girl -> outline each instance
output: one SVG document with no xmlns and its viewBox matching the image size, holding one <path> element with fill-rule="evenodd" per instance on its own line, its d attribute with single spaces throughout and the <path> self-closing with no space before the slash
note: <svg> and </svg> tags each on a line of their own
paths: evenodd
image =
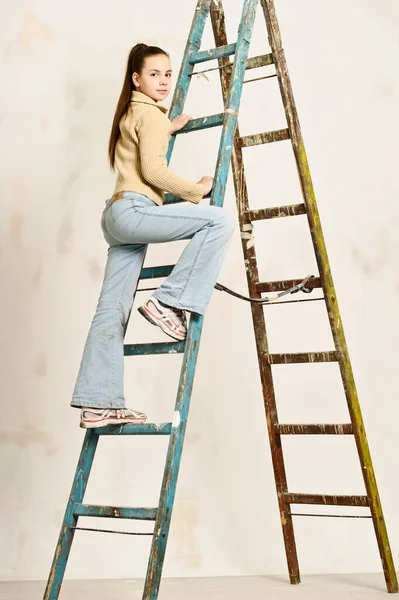
<svg viewBox="0 0 399 600">
<path fill-rule="evenodd" d="M 168 169 L 165 156 L 170 136 L 185 125 L 191 117 L 182 114 L 171 122 L 166 115 L 167 109 L 157 104 L 166 98 L 170 90 L 172 73 L 168 53 L 157 47 L 138 44 L 130 51 L 125 79 L 113 122 L 109 144 L 110 166 L 118 172 L 114 195 L 106 203 L 101 222 L 104 237 L 109 246 L 104 279 L 96 311 L 87 338 L 71 405 L 81 409 L 81 426 L 85 428 L 101 427 L 112 424 L 139 423 L 146 421 L 146 414 L 126 408 L 123 388 L 124 370 L 124 335 L 148 244 L 186 239 L 190 240 L 170 275 L 148 301 L 138 309 L 144 317 L 174 339 L 183 341 L 186 336 L 185 310 L 204 315 L 234 228 L 233 219 L 220 207 L 198 205 L 201 199 L 211 192 L 213 177 L 205 176 L 195 183 L 179 177 Z M 189 202 L 163 206 L 164 191 L 174 194 Z"/>
</svg>

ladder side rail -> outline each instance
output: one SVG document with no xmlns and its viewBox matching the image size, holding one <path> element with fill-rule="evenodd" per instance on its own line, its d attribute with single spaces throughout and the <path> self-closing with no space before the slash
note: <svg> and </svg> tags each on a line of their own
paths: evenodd
<svg viewBox="0 0 399 600">
<path fill-rule="evenodd" d="M 290 507 L 283 495 L 288 493 L 288 489 L 281 438 L 276 427 L 278 423 L 278 417 L 271 366 L 265 359 L 269 353 L 264 311 L 260 305 L 251 304 L 251 309 L 255 335 L 259 368 L 272 458 L 279 507 L 290 580 L 292 584 L 300 583 L 300 577 L 294 530 Z M 248 217 L 249 204 L 248 199 L 248 192 L 246 183 L 239 129 L 237 125 L 234 140 L 234 148 L 231 158 L 234 187 L 236 196 L 240 227 L 251 222 Z M 261 295 L 256 289 L 256 285 L 259 280 L 258 268 L 255 247 L 246 248 L 246 240 L 242 240 L 242 245 L 246 268 L 249 296 L 260 299 Z M 211 6 L 211 19 L 216 45 L 227 45 L 227 39 L 223 3 L 219 0 Z M 228 92 L 232 79 L 231 68 L 224 68 L 219 71 L 224 102 L 227 102 Z M 219 62 L 219 66 L 227 64 L 229 59 L 221 58 Z"/>
<path fill-rule="evenodd" d="M 186 347 L 183 360 L 174 413 L 165 467 L 154 530 L 143 597 L 143 600 L 157 600 L 162 572 L 176 489 L 190 403 L 203 323 L 203 316 L 193 313 L 191 317 L 187 335 Z"/>
<path fill-rule="evenodd" d="M 231 79 L 233 83 L 228 89 L 228 93 L 225 105 L 227 111 L 233 111 L 225 113 L 225 123 L 221 135 L 216 166 L 214 176 L 214 185 L 211 196 L 210 205 L 223 206 L 223 203 L 233 145 L 234 136 L 237 124 L 237 113 L 239 108 L 249 48 L 255 17 L 258 0 L 244 0 L 243 10 L 238 32 L 237 47 L 231 73 Z"/>
<path fill-rule="evenodd" d="M 78 520 L 78 516 L 74 514 L 74 507 L 76 503 L 82 503 L 98 442 L 98 437 L 93 431 L 87 430 L 85 436 L 81 451 L 63 521 L 48 580 L 44 595 L 44 600 L 57 600 L 59 595 L 75 531 Z"/>
<path fill-rule="evenodd" d="M 211 0 L 198 0 L 182 60 L 181 66 L 176 84 L 168 117 L 172 120 L 182 113 L 191 81 L 191 75 L 194 71 L 195 65 L 190 63 L 190 56 L 199 51 L 206 21 L 209 13 Z M 173 135 L 170 140 L 166 157 L 169 164 L 175 141 L 177 136 Z"/>
<path fill-rule="evenodd" d="M 193 314 L 188 328 L 175 407 L 174 418 L 168 448 L 156 519 L 149 558 L 143 594 L 143 600 L 157 600 L 160 585 L 173 505 L 174 501 L 191 395 L 203 322 L 203 316 Z M 191 82 L 191 75 L 196 65 L 190 63 L 190 55 L 198 52 L 200 47 L 206 20 L 210 9 L 210 0 L 198 0 L 186 45 L 168 117 L 172 120 L 182 112 Z M 170 138 L 166 159 L 169 164 L 175 142 L 176 136 Z"/>
</svg>

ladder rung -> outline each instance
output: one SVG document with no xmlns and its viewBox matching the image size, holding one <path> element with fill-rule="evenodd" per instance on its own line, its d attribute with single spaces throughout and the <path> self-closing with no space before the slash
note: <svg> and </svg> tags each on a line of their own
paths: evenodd
<svg viewBox="0 0 399 600">
<path fill-rule="evenodd" d="M 267 66 L 274 64 L 273 54 L 269 54 L 259 55 L 259 56 L 248 58 L 246 68 L 248 70 L 256 68 Z M 220 56 L 215 56 L 215 54 L 209 59 L 209 52 L 213 52 L 211 51 L 205 51 L 206 56 L 204 60 L 200 61 L 194 61 L 190 60 L 190 64 L 195 64 L 199 62 L 204 62 L 216 58 L 220 58 L 231 55 L 235 53 L 235 43 L 230 45 L 222 46 L 215 49 L 212 51 L 222 49 L 221 50 Z M 232 67 L 234 63 L 230 63 L 226 66 Z M 234 46 L 234 51 L 230 52 L 230 47 L 232 50 Z M 202 52 L 197 54 L 205 54 Z"/>
<path fill-rule="evenodd" d="M 152 536 L 155 534 L 152 532 L 147 533 L 145 532 L 131 532 L 115 530 L 104 529 L 96 528 L 92 528 L 72 526 L 71 525 L 70 529 L 74 530 L 94 532 L 103 533 L 117 534 L 122 535 L 127 535 L 148 536 Z"/>
<path fill-rule="evenodd" d="M 329 351 L 325 352 L 303 353 L 293 353 L 271 354 L 265 356 L 266 363 L 271 365 L 282 364 L 308 363 L 327 362 L 332 362 L 337 361 L 337 356 L 335 351 Z"/>
<path fill-rule="evenodd" d="M 206 129 L 223 125 L 224 121 L 225 113 L 219 113 L 217 114 L 211 115 L 190 120 L 184 127 L 176 132 L 175 135 L 183 134 Z"/>
<path fill-rule="evenodd" d="M 258 282 L 255 287 L 257 292 L 261 293 L 272 292 L 279 292 L 287 290 L 299 284 L 304 280 L 300 279 L 293 279 L 291 280 L 287 280 L 267 282 Z M 315 277 L 309 280 L 306 284 L 306 288 L 310 289 L 321 288 L 321 283 L 320 278 Z"/>
<path fill-rule="evenodd" d="M 166 193 L 164 197 L 164 201 L 163 204 L 171 204 L 185 202 L 185 200 L 175 195 L 170 193 Z"/>
<path fill-rule="evenodd" d="M 355 496 L 343 495 L 337 496 L 331 495 L 303 494 L 283 493 L 281 496 L 284 501 L 290 504 L 311 504 L 324 505 L 347 506 L 357 506 L 368 507 L 369 504 L 367 496 Z"/>
<path fill-rule="evenodd" d="M 333 514 L 329 514 L 307 513 L 292 513 L 291 511 L 290 516 L 297 516 L 327 518 L 345 518 L 366 519 L 370 519 L 373 517 L 370 515 L 359 515 Z"/>
<path fill-rule="evenodd" d="M 269 143 L 281 141 L 290 139 L 289 129 L 283 129 L 270 132 L 267 132 L 240 137 L 240 147 L 247 147 L 256 145 Z"/>
<path fill-rule="evenodd" d="M 273 56 L 271 53 L 269 54 L 261 55 L 254 57 L 248 59 L 247 61 L 246 70 L 270 65 L 274 63 Z"/>
<path fill-rule="evenodd" d="M 257 68 L 270 65 L 274 63 L 273 57 L 272 53 L 251 58 L 247 60 L 246 70 Z M 216 67 L 200 71 L 196 71 L 188 75 L 191 77 L 198 74 L 210 72 L 215 71 L 220 69 L 231 68 L 233 67 L 233 62 L 228 61 L 228 62 Z M 277 73 L 269 76 L 257 78 L 253 80 L 244 81 L 243 84 L 251 81 L 256 81 L 262 79 L 266 79 L 277 76 Z"/>
<path fill-rule="evenodd" d="M 353 429 L 352 424 L 276 424 L 274 427 L 275 432 L 281 435 L 315 435 L 319 434 L 334 435 L 346 435 L 353 434 Z"/>
<path fill-rule="evenodd" d="M 223 57 L 229 56 L 235 54 L 237 44 L 235 43 L 230 44 L 207 50 L 194 53 L 190 56 L 189 61 L 190 64 L 195 64 L 212 60 Z"/>
<path fill-rule="evenodd" d="M 133 345 L 125 344 L 124 347 L 124 355 L 127 356 L 148 355 L 163 354 L 170 354 L 183 353 L 185 348 L 185 342 L 164 342 L 160 343 L 154 343 L 132 344 Z"/>
<path fill-rule="evenodd" d="M 245 213 L 251 221 L 293 216 L 302 215 L 306 214 L 306 207 L 303 203 L 301 204 L 291 205 L 275 207 L 260 209 L 250 210 Z"/>
<path fill-rule="evenodd" d="M 165 266 L 148 267 L 144 267 L 141 271 L 140 276 L 140 280 L 144 280 L 149 279 L 165 277 L 169 276 L 173 269 L 175 265 L 163 265 Z"/>
<path fill-rule="evenodd" d="M 140 508 L 118 507 L 95 505 L 89 505 L 77 503 L 74 506 L 74 515 L 81 517 L 97 517 L 114 518 L 156 521 L 157 508 Z"/>
<path fill-rule="evenodd" d="M 94 428 L 92 431 L 97 435 L 170 435 L 172 427 L 172 422 L 166 422 L 164 423 L 142 423 L 118 425 L 109 425 L 104 427 Z"/>
</svg>

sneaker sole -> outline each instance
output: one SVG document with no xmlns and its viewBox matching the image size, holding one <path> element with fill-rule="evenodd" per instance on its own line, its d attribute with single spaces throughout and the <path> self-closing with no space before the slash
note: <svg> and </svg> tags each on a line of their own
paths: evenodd
<svg viewBox="0 0 399 600">
<path fill-rule="evenodd" d="M 113 425 L 136 424 L 140 424 L 145 422 L 147 418 L 139 419 L 128 419 L 123 418 L 119 419 L 112 419 L 100 420 L 95 422 L 89 421 L 80 421 L 80 427 L 87 429 L 104 427 L 108 425 Z"/>
<path fill-rule="evenodd" d="M 143 316 L 153 325 L 157 326 L 166 334 L 172 338 L 178 341 L 183 341 L 186 339 L 186 335 L 182 337 L 177 335 L 170 331 L 167 327 L 161 320 L 157 320 L 154 316 L 150 314 L 144 306 L 138 308 L 138 312 Z"/>
</svg>

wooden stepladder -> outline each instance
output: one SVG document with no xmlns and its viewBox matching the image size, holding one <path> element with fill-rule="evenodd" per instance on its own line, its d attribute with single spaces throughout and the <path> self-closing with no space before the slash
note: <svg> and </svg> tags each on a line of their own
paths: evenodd
<svg viewBox="0 0 399 600">
<path fill-rule="evenodd" d="M 263 293 L 285 291 L 300 283 L 303 278 L 269 282 L 260 282 L 254 242 L 254 222 L 265 219 L 306 215 L 311 234 L 320 276 L 308 280 L 306 292 L 318 288 L 322 289 L 335 346 L 333 350 L 292 354 L 271 354 L 268 349 L 264 308 L 259 302 L 251 304 L 264 402 L 285 546 L 291 583 L 299 583 L 300 578 L 293 523 L 292 504 L 310 504 L 369 507 L 374 526 L 388 590 L 398 592 L 397 580 L 345 339 L 304 146 L 279 30 L 273 0 L 259 0 L 265 19 L 271 53 L 248 59 L 249 48 L 258 0 L 244 0 L 237 41 L 229 45 L 227 41 L 222 0 L 198 0 L 183 59 L 169 116 L 173 119 L 182 112 L 196 65 L 213 60 L 218 61 L 224 104 L 223 113 L 191 120 L 177 135 L 217 126 L 222 128 L 210 205 L 223 206 L 230 160 L 232 167 L 249 291 L 252 298 L 261 300 Z M 56 600 L 59 595 L 75 531 L 80 517 L 100 517 L 154 521 L 152 543 L 142 600 L 157 600 L 172 513 L 203 322 L 203 316 L 192 314 L 189 324 L 187 338 L 184 342 L 125 345 L 125 356 L 182 353 L 183 358 L 173 418 L 171 422 L 160 424 L 147 423 L 91 429 L 86 432 L 45 593 L 44 600 Z M 83 504 L 83 500 L 98 441 L 102 435 L 166 435 L 170 438 L 158 507 L 119 507 Z M 316 435 L 351 435 L 355 437 L 366 493 L 360 496 L 337 496 L 293 493 L 288 489 L 281 438 L 285 435 Z M 273 365 L 338 361 L 348 406 L 350 423 L 345 424 L 281 424 L 278 419 L 273 380 Z M 250 210 L 243 162 L 243 147 L 285 140 L 292 144 L 303 196 L 303 203 L 278 207 Z M 241 137 L 238 128 L 238 114 L 245 74 L 248 69 L 274 65 L 287 120 L 287 129 Z M 201 52 L 201 40 L 208 15 L 210 15 L 215 39 L 215 48 Z M 143 267 L 140 280 L 167 277 L 174 266 Z M 175 134 L 170 141 L 167 158 L 169 162 L 175 141 Z M 165 203 L 180 202 L 179 198 L 166 194 Z"/>
</svg>

